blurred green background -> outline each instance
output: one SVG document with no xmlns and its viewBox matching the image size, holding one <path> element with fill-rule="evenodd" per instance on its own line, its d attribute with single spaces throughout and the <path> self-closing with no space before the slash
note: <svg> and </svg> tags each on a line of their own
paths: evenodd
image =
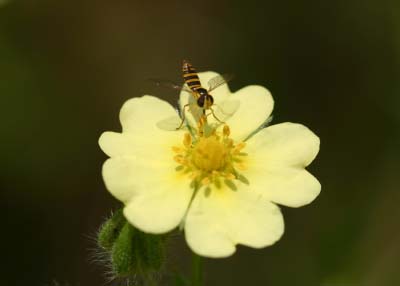
<svg viewBox="0 0 400 286">
<path fill-rule="evenodd" d="M 145 80 L 155 77 L 181 81 L 180 66 L 183 59 L 190 59 L 198 69 L 234 73 L 233 90 L 249 84 L 260 84 L 269 88 L 275 98 L 274 123 L 289 121 L 303 123 L 320 136 L 322 142 L 320 154 L 309 169 L 322 182 L 322 193 L 313 204 L 299 209 L 283 208 L 287 232 L 276 245 L 260 250 L 239 247 L 237 253 L 229 259 L 206 260 L 206 285 L 296 285 L 347 286 L 400 285 L 400 188 L 400 2 L 387 0 L 292 1 L 166 1 L 162 3 L 139 1 L 52 0 L 4 1 L 0 3 L 0 103 L 1 149 L 0 182 L 1 246 L 0 285 L 55 285 L 55 280 L 64 285 L 104 285 L 104 268 L 91 262 L 93 238 L 100 224 L 118 204 L 105 189 L 101 176 L 101 166 L 106 158 L 97 145 L 98 136 L 105 130 L 119 130 L 118 113 L 123 102 L 131 97 L 153 94 L 175 103 L 177 94 L 157 89 Z M 176 237 L 169 264 L 185 265 L 191 255 L 184 242 Z"/>
</svg>

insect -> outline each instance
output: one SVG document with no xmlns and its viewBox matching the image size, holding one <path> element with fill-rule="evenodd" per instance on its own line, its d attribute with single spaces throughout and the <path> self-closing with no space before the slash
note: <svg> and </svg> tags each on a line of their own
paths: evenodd
<svg viewBox="0 0 400 286">
<path fill-rule="evenodd" d="M 188 61 L 183 60 L 182 70 L 184 82 L 187 86 L 181 86 L 168 81 L 156 81 L 157 84 L 190 93 L 189 103 L 185 104 L 182 108 L 181 116 L 181 120 L 179 124 L 177 124 L 176 119 L 169 119 L 163 120 L 157 124 L 160 128 L 168 130 L 179 130 L 183 125 L 186 118 L 186 110 L 190 109 L 192 116 L 196 118 L 198 125 L 204 125 L 207 121 L 207 116 L 212 115 L 218 123 L 224 123 L 223 120 L 227 119 L 236 111 L 239 106 L 239 101 L 230 101 L 224 102 L 220 105 L 218 105 L 215 112 L 213 108 L 215 105 L 213 96 L 209 93 L 224 84 L 225 84 L 233 77 L 229 75 L 218 75 L 212 78 L 208 82 L 208 89 L 204 88 L 201 83 L 195 68 Z"/>
</svg>

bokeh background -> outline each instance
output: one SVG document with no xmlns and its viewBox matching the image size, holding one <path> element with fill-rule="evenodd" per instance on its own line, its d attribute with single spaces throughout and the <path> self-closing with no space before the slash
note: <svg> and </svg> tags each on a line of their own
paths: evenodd
<svg viewBox="0 0 400 286">
<path fill-rule="evenodd" d="M 309 169 L 322 183 L 322 193 L 313 204 L 299 209 L 283 208 L 287 232 L 276 245 L 259 251 L 240 246 L 235 255 L 228 259 L 206 260 L 206 285 L 253 285 L 390 286 L 400 285 L 400 175 L 400 2 L 391 0 L 279 1 L 153 1 L 51 0 L 13 1 L 0 0 L 0 191 L 1 244 L 0 285 L 105 285 L 104 268 L 90 261 L 93 238 L 101 222 L 120 204 L 105 190 L 101 176 L 101 166 L 106 158 L 97 145 L 98 136 L 105 130 L 119 130 L 118 113 L 123 102 L 131 97 L 154 94 L 175 104 L 176 93 L 157 89 L 146 80 L 154 76 L 180 82 L 181 59 L 189 59 L 201 70 L 212 70 L 236 74 L 231 86 L 234 91 L 248 84 L 260 84 L 269 88 L 275 99 L 274 123 L 290 121 L 303 123 L 320 136 L 322 142 L 320 154 Z M 169 262 L 186 270 L 186 262 L 190 260 L 190 253 L 183 241 L 177 238 Z"/>
</svg>

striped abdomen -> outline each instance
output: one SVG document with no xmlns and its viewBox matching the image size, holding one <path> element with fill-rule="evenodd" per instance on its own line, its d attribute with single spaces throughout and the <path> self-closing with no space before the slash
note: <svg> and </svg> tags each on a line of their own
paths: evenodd
<svg viewBox="0 0 400 286">
<path fill-rule="evenodd" d="M 195 92 L 198 88 L 201 88 L 201 84 L 198 76 L 196 71 L 192 65 L 189 62 L 185 61 L 184 60 L 182 68 L 183 76 L 185 82 L 191 90 Z"/>
</svg>

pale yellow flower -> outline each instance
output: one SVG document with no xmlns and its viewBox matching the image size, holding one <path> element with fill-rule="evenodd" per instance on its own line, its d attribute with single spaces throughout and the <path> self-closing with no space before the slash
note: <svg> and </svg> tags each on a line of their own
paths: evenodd
<svg viewBox="0 0 400 286">
<path fill-rule="evenodd" d="M 248 86 L 232 94 L 226 84 L 212 92 L 215 102 L 214 109 L 226 106 L 237 106 L 233 115 L 223 118 L 227 126 L 220 124 L 215 132 L 201 137 L 196 134 L 197 120 L 190 111 L 185 113 L 190 127 L 175 131 L 163 130 L 159 123 L 168 118 L 176 117 L 176 122 L 180 120 L 174 108 L 166 102 L 151 96 L 130 99 L 123 106 L 120 113 L 122 133 L 104 132 L 98 141 L 102 149 L 110 158 L 103 165 L 103 176 L 107 189 L 125 205 L 124 213 L 127 220 L 142 231 L 156 234 L 170 231 L 180 226 L 184 229 L 186 240 L 191 249 L 199 255 L 211 257 L 225 257 L 234 253 L 237 244 L 260 248 L 273 244 L 280 238 L 284 230 L 283 217 L 277 204 L 293 207 L 300 207 L 313 201 L 320 192 L 320 183 L 305 168 L 313 161 L 319 150 L 319 138 L 305 126 L 293 123 L 283 123 L 259 129 L 270 116 L 273 108 L 273 100 L 268 90 L 261 86 Z M 191 97 L 187 92 L 181 92 L 181 105 L 187 104 Z M 200 74 L 201 81 L 205 82 L 217 74 L 209 72 Z M 217 122 L 212 116 L 208 116 L 209 126 L 218 126 Z"/>
</svg>

